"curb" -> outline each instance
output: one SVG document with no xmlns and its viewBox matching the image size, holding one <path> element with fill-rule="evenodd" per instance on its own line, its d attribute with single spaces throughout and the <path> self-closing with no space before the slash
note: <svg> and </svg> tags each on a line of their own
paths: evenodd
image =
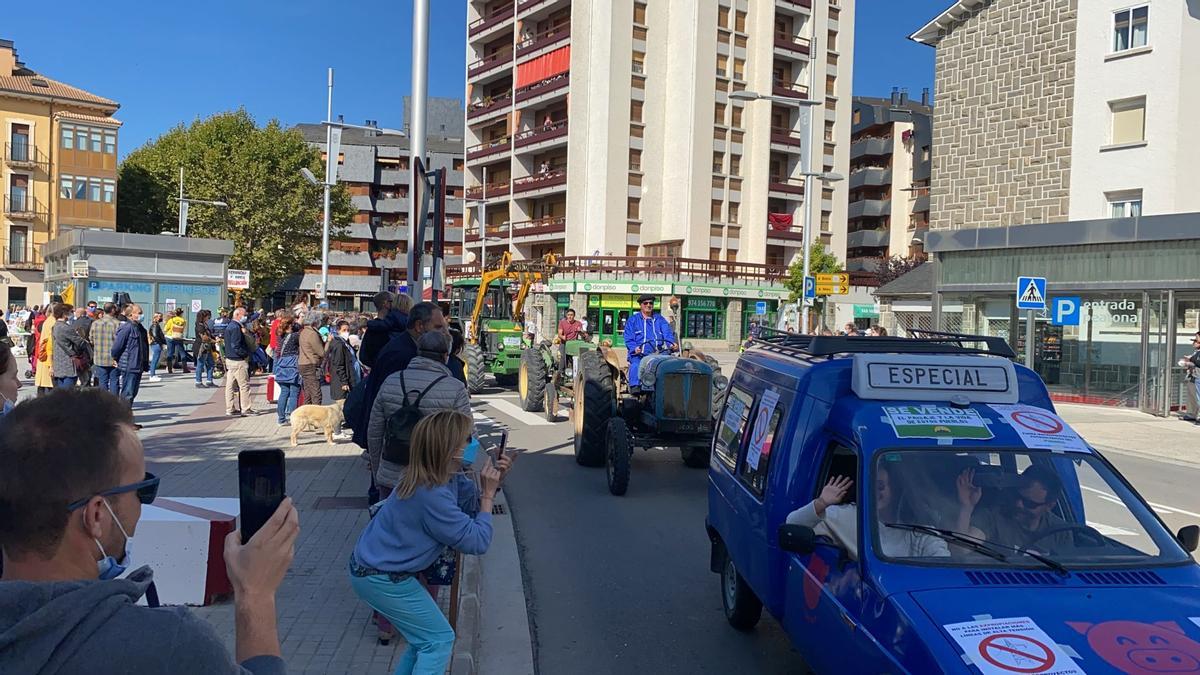
<svg viewBox="0 0 1200 675">
<path fill-rule="evenodd" d="M 479 556 L 465 554 L 462 558 L 462 569 L 459 593 L 455 644 L 449 671 L 453 675 L 476 675 L 479 646 L 479 628 L 481 616 L 479 597 L 481 589 L 481 562 Z"/>
</svg>

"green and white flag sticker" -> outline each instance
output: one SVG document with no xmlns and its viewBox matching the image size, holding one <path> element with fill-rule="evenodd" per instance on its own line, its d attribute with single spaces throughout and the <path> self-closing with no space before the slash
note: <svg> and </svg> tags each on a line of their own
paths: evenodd
<svg viewBox="0 0 1200 675">
<path fill-rule="evenodd" d="M 884 406 L 883 409 L 889 422 L 898 438 L 967 439 L 986 440 L 994 437 L 982 416 L 975 410 L 932 405 L 919 406 Z"/>
</svg>

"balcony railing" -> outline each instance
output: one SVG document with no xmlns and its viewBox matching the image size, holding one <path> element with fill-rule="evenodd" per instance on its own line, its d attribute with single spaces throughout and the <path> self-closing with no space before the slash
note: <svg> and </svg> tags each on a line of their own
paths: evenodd
<svg viewBox="0 0 1200 675">
<path fill-rule="evenodd" d="M 771 132 L 771 142 L 797 147 L 803 146 L 803 138 L 799 133 L 787 128 L 772 127 Z"/>
<path fill-rule="evenodd" d="M 891 170 L 885 167 L 865 167 L 851 172 L 848 185 L 850 189 L 867 186 L 881 187 L 882 186 L 890 185 L 892 180 L 892 174 Z"/>
<path fill-rule="evenodd" d="M 862 199 L 850 203 L 847 212 L 847 217 L 851 219 L 866 217 L 877 217 L 890 215 L 891 201 L 887 199 Z"/>
<path fill-rule="evenodd" d="M 532 9 L 541 4 L 548 4 L 556 0 L 520 0 L 519 5 L 519 11 L 523 12 L 527 10 Z"/>
<path fill-rule="evenodd" d="M 511 93 L 506 93 L 495 96 L 486 96 L 481 100 L 471 104 L 470 108 L 467 114 L 468 119 L 481 116 L 490 112 L 498 111 L 508 107 L 512 104 L 512 97 Z"/>
<path fill-rule="evenodd" d="M 786 229 L 777 229 L 768 223 L 767 234 L 767 239 L 779 239 L 797 241 L 803 241 L 803 229 L 801 225 L 795 225 L 791 226 Z"/>
<path fill-rule="evenodd" d="M 565 169 L 560 169 L 537 174 L 517 179 L 513 184 L 513 190 L 514 194 L 532 191 L 565 184 L 567 177 Z"/>
<path fill-rule="evenodd" d="M 517 134 L 515 141 L 516 148 L 522 147 L 566 136 L 568 131 L 568 123 L 566 119 L 558 121 L 539 125 L 532 129 Z"/>
<path fill-rule="evenodd" d="M 791 5 L 797 7 L 805 8 L 811 10 L 812 6 L 812 0 L 777 0 L 777 4 Z"/>
<path fill-rule="evenodd" d="M 518 57 L 558 43 L 570 37 L 570 23 L 564 23 L 547 29 L 519 42 L 516 47 L 516 53 Z"/>
<path fill-rule="evenodd" d="M 515 14 L 515 0 L 514 2 L 495 12 L 488 16 L 482 17 L 468 25 L 469 36 L 473 37 L 478 34 L 490 28 L 512 19 Z"/>
<path fill-rule="evenodd" d="M 779 96 L 802 99 L 807 98 L 808 90 L 806 86 L 774 82 L 772 90 L 774 95 Z"/>
<path fill-rule="evenodd" d="M 489 183 L 486 187 L 486 195 L 488 199 L 509 195 L 512 189 L 512 183 L 506 180 Z M 478 200 L 484 198 L 484 185 L 468 187 L 464 192 L 466 199 Z"/>
<path fill-rule="evenodd" d="M 497 67 L 503 64 L 511 62 L 513 58 L 513 51 L 510 49 L 506 49 L 498 53 L 482 58 L 468 65 L 468 77 L 473 78 L 480 74 Z"/>
<path fill-rule="evenodd" d="M 19 168 L 38 169 L 48 169 L 50 163 L 32 142 L 7 142 L 5 146 L 5 161 L 11 166 Z"/>
<path fill-rule="evenodd" d="M 564 215 L 559 217 L 547 217 L 525 221 L 520 221 L 512 223 L 513 233 L 514 237 L 540 236 L 550 234 L 565 232 L 566 219 Z"/>
<path fill-rule="evenodd" d="M 802 184 L 788 182 L 786 178 L 771 178 L 769 182 L 769 191 L 786 193 L 800 195 L 804 195 L 804 185 Z"/>
<path fill-rule="evenodd" d="M 556 90 L 566 87 L 569 83 L 569 72 L 564 72 L 551 77 L 531 85 L 516 90 L 515 96 L 515 100 L 519 103 Z"/>
<path fill-rule="evenodd" d="M 806 55 L 810 55 L 810 42 L 808 38 L 792 36 L 785 34 L 776 34 L 774 43 L 776 47 Z"/>
<path fill-rule="evenodd" d="M 42 255 L 40 250 L 31 243 L 23 247 L 4 247 L 3 252 L 3 261 L 6 266 L 13 268 L 40 269 L 43 265 Z"/>
<path fill-rule="evenodd" d="M 890 137 L 878 137 L 862 138 L 852 143 L 850 153 L 852 159 L 867 156 L 878 156 L 891 154 L 893 149 L 893 139 Z"/>
<path fill-rule="evenodd" d="M 47 211 L 36 198 L 27 195 L 19 196 L 7 195 L 4 199 L 4 212 L 7 217 L 16 220 L 34 220 L 46 217 Z"/>
<path fill-rule="evenodd" d="M 508 150 L 512 147 L 512 136 L 505 136 L 499 139 L 468 147 L 465 152 L 468 161 L 504 152 Z"/>
</svg>

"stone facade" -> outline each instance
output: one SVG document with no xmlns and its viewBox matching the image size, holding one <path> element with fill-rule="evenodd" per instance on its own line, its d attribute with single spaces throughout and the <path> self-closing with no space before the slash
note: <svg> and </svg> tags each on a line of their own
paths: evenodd
<svg viewBox="0 0 1200 675">
<path fill-rule="evenodd" d="M 1075 61 L 1076 0 L 995 0 L 980 5 L 937 42 L 931 211 L 931 229 L 938 230 L 1063 221 L 1068 219 Z"/>
</svg>

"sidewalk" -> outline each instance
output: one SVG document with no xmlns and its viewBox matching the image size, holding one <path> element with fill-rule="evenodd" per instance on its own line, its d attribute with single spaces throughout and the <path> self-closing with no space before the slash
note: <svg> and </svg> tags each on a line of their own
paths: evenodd
<svg viewBox="0 0 1200 675">
<path fill-rule="evenodd" d="M 319 432 L 304 432 L 296 448 L 289 447 L 290 427 L 278 427 L 274 407 L 265 402 L 265 378 L 252 378 L 255 407 L 264 413 L 253 417 L 231 418 L 224 415 L 224 389 L 195 389 L 193 381 L 176 375 L 143 390 L 135 409 L 135 418 L 145 426 L 142 433 L 149 470 L 162 478 L 160 494 L 166 497 L 238 497 L 237 454 L 244 449 L 281 448 L 287 456 L 287 491 L 299 508 L 301 527 L 294 560 L 277 596 L 280 640 L 290 673 L 391 673 L 405 646 L 400 637 L 387 646 L 378 646 L 369 608 L 358 600 L 349 586 L 346 562 L 368 517 L 365 507 L 369 478 L 359 457 L 361 450 L 348 440 L 329 447 Z M 234 647 L 234 621 L 232 601 L 193 610 L 214 625 L 232 652 Z M 449 588 L 440 594 L 443 609 L 448 609 Z M 470 636 L 462 635 L 457 646 L 472 646 Z"/>
<path fill-rule="evenodd" d="M 1177 417 L 1162 418 L 1131 409 L 1077 404 L 1057 404 L 1056 408 L 1060 416 L 1091 444 L 1103 451 L 1107 450 L 1154 459 L 1192 465 L 1200 465 L 1200 428 Z"/>
</svg>

